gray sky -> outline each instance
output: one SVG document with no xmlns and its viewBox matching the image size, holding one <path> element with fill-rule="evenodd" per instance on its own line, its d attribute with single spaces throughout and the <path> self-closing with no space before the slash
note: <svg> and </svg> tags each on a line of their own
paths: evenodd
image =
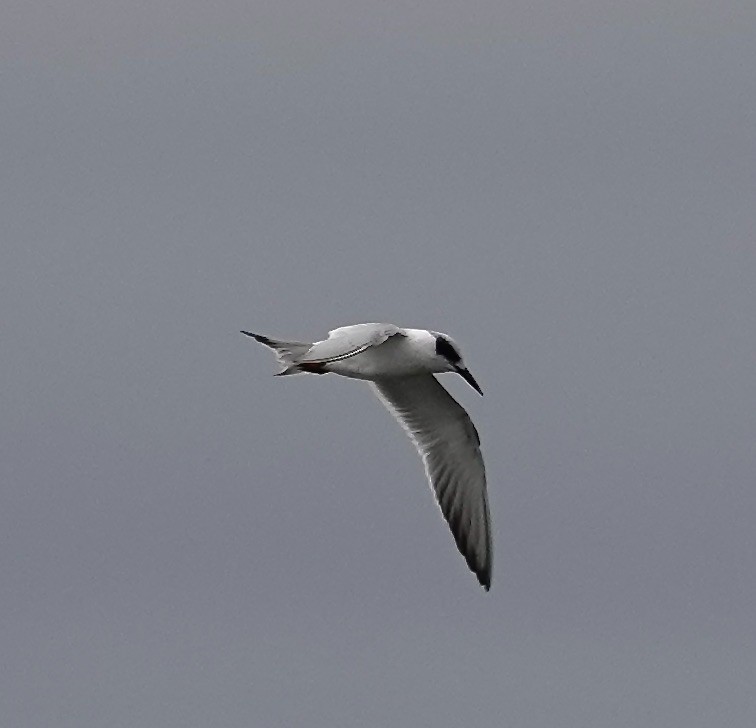
<svg viewBox="0 0 756 728">
<path fill-rule="evenodd" d="M 751 727 L 756 721 L 756 330 L 754 308 L 756 285 L 756 6 L 751 2 L 322 2 L 9 2 L 0 10 L 1 114 L 0 417 L 0 723 L 27 728 L 320 726 Z M 444 377 L 479 426 L 488 469 L 496 554 L 493 590 L 486 596 L 468 572 L 432 500 L 412 445 L 363 384 L 326 377 L 272 378 L 274 359 L 237 330 L 316 339 L 334 326 L 372 320 L 443 330 L 458 339 L 486 397 Z"/>
</svg>

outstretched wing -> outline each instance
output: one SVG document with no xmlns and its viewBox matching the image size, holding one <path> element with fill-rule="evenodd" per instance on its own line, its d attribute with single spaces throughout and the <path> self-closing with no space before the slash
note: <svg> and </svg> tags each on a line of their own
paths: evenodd
<svg viewBox="0 0 756 728">
<path fill-rule="evenodd" d="M 490 589 L 492 570 L 492 551 L 491 530 L 484 465 L 477 431 L 466 412 L 432 374 L 403 378 L 385 378 L 372 383 L 379 398 L 396 417 L 413 440 L 424 461 L 425 470 L 442 512 L 450 527 L 458 548 L 484 588 Z"/>
<path fill-rule="evenodd" d="M 392 336 L 405 336 L 401 329 L 391 324 L 367 323 L 338 328 L 330 331 L 328 339 L 313 344 L 310 348 L 301 358 L 297 359 L 297 363 L 327 363 L 342 360 L 356 355 L 371 347 L 379 346 Z"/>
</svg>

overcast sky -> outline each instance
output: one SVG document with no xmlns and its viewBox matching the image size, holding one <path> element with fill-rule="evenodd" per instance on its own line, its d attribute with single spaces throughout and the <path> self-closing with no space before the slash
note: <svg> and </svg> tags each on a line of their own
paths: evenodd
<svg viewBox="0 0 756 728">
<path fill-rule="evenodd" d="M 440 1 L 399 2 L 154 0 L 148 3 L 6 0 L 0 13 L 0 150 L 0 724 L 22 728 L 191 728 L 253 726 L 504 726 L 517 728 L 752 727 L 756 722 L 756 10 L 754 2 Z M 468 572 L 437 509 L 411 444 L 363 383 L 328 377 L 273 378 L 274 357 L 238 330 L 302 339 L 321 339 L 330 328 L 365 320 L 446 331 L 458 341 L 485 397 L 450 376 L 441 379 L 472 415 L 482 437 L 494 526 L 494 583 L 486 595 Z"/>
</svg>

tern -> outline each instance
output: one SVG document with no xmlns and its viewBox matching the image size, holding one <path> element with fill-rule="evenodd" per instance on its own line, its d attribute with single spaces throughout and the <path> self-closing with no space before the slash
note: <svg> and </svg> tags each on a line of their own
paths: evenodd
<svg viewBox="0 0 756 728">
<path fill-rule="evenodd" d="M 369 381 L 377 396 L 400 423 L 413 441 L 424 462 L 426 475 L 460 552 L 484 589 L 490 590 L 492 574 L 492 540 L 485 471 L 478 433 L 464 408 L 447 392 L 434 375 L 447 372 L 457 373 L 482 396 L 482 390 L 464 363 L 457 344 L 447 334 L 421 329 L 401 328 L 391 324 L 364 323 L 333 329 L 326 340 L 311 343 L 277 340 L 247 331 L 240 331 L 275 351 L 283 369 L 276 376 L 304 373 L 319 374 L 334 373 L 342 376 Z"/>
</svg>

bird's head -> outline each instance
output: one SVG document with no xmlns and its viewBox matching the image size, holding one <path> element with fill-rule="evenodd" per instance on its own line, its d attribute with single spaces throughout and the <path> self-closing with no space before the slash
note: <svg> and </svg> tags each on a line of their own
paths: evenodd
<svg viewBox="0 0 756 728">
<path fill-rule="evenodd" d="M 465 365 L 457 345 L 451 338 L 444 334 L 433 332 L 435 340 L 435 355 L 438 362 L 441 367 L 440 371 L 454 372 L 458 374 L 480 394 L 484 394 L 480 387 Z"/>
</svg>

